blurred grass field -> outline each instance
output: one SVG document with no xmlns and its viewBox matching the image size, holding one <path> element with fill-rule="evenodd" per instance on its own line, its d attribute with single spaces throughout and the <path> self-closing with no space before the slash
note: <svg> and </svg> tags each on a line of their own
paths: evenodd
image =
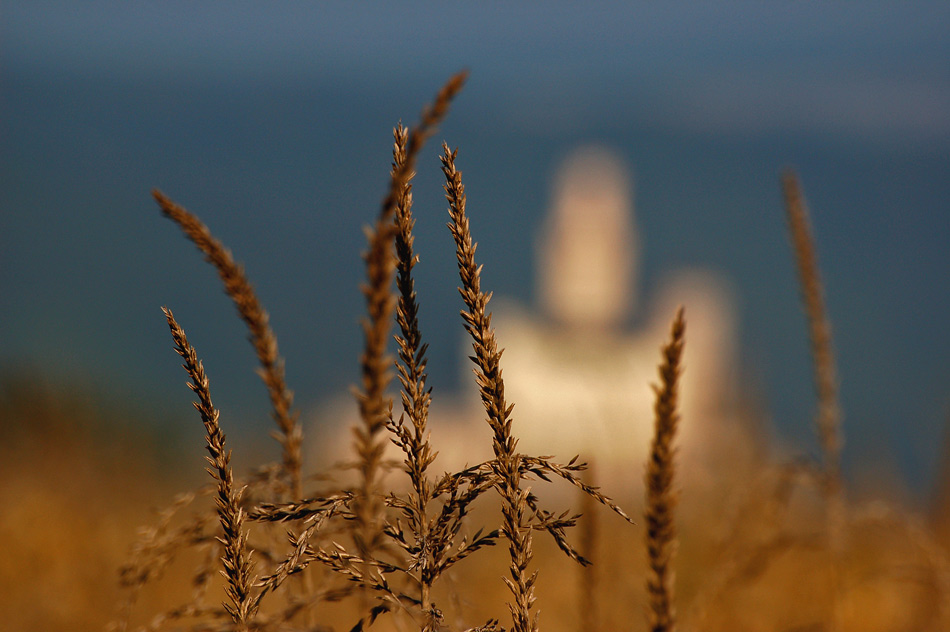
<svg viewBox="0 0 950 632">
<path fill-rule="evenodd" d="M 139 527 L 154 522 L 155 510 L 203 477 L 200 461 L 183 462 L 158 439 L 87 387 L 45 381 L 40 375 L 5 374 L 2 382 L 0 488 L 3 509 L 0 524 L 0 593 L 6 630 L 101 630 L 114 616 L 121 599 L 117 570 L 126 561 Z M 682 629 L 799 631 L 829 629 L 829 559 L 821 537 L 821 497 L 805 478 L 792 476 L 769 453 L 723 456 L 720 473 L 708 478 L 690 477 L 681 490 L 675 602 Z M 857 501 L 848 507 L 847 543 L 841 565 L 842 596 L 834 610 L 838 630 L 870 632 L 950 629 L 948 614 L 947 524 L 904 506 L 889 488 L 886 501 Z M 598 507 L 591 523 L 582 523 L 571 538 L 581 547 L 594 532 L 593 570 L 584 570 L 562 556 L 547 538 L 537 537 L 535 566 L 540 569 L 537 590 L 543 630 L 578 630 L 594 621 L 600 629 L 645 629 L 645 563 L 642 524 L 634 527 Z M 448 624 L 507 617 L 504 545 L 460 564 L 443 586 Z M 143 591 L 131 621 L 144 625 L 159 612 L 188 597 L 193 560 L 184 559 L 169 569 L 166 577 Z M 642 513 L 642 469 L 633 465 L 628 481 L 604 489 L 635 515 Z M 323 622 L 340 631 L 350 628 L 357 614 L 351 605 L 327 604 Z M 568 489 L 549 499 L 553 508 L 581 507 L 583 502 Z M 490 526 L 493 500 L 475 510 L 469 524 Z M 591 618 L 582 583 L 596 586 L 595 616 Z M 376 629 L 412 629 L 383 618 Z M 222 586 L 215 582 L 208 601 L 223 600 Z M 789 484 L 787 502 L 777 502 L 783 481 Z M 874 490 L 864 489 L 861 498 L 874 498 Z"/>
</svg>

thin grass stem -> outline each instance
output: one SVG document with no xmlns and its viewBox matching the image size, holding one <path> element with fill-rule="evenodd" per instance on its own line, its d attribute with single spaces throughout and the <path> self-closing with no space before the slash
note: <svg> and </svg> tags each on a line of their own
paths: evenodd
<svg viewBox="0 0 950 632">
<path fill-rule="evenodd" d="M 243 267 L 236 263 L 230 251 L 222 245 L 199 219 L 183 207 L 175 203 L 156 189 L 152 194 L 165 216 L 174 221 L 216 269 L 228 295 L 232 300 L 249 331 L 249 338 L 256 352 L 260 365 L 258 373 L 267 388 L 271 403 L 273 417 L 278 429 L 274 436 L 281 445 L 283 453 L 283 467 L 291 498 L 296 499 L 302 497 L 301 480 L 302 459 L 301 452 L 303 433 L 297 414 L 293 409 L 293 394 L 286 385 L 284 363 L 278 349 L 276 337 L 269 324 L 269 316 L 262 306 L 245 274 Z"/>
<path fill-rule="evenodd" d="M 461 312 L 466 330 L 473 339 L 475 374 L 481 397 L 488 416 L 487 421 L 493 432 L 494 468 L 500 479 L 499 489 L 503 505 L 503 533 L 509 544 L 511 578 L 504 578 L 514 597 L 514 603 L 509 603 L 515 632 L 532 632 L 538 629 L 537 614 L 532 618 L 531 609 L 535 599 L 533 589 L 538 573 L 528 574 L 528 567 L 532 558 L 532 532 L 527 520 L 529 490 L 521 488 L 521 456 L 515 452 L 517 443 L 511 431 L 513 405 L 506 403 L 500 360 L 503 351 L 498 349 L 487 306 L 492 295 L 481 292 L 480 279 L 481 267 L 476 265 L 474 257 L 475 249 L 465 211 L 466 198 L 460 172 L 455 168 L 456 152 L 443 143 L 442 167 L 446 180 L 445 190 L 452 222 L 448 225 L 456 244 L 457 261 L 462 284 L 459 290 L 467 310 Z"/>
<path fill-rule="evenodd" d="M 650 632 L 672 632 L 675 628 L 675 615 L 673 607 L 673 584 L 674 572 L 672 564 L 676 546 L 674 518 L 674 511 L 677 500 L 673 486 L 675 469 L 673 444 L 679 422 L 678 404 L 679 378 L 681 374 L 681 359 L 684 346 L 685 324 L 683 309 L 679 308 L 673 322 L 669 341 L 662 349 L 663 359 L 659 367 L 660 385 L 655 387 L 654 434 L 645 478 L 646 492 L 646 540 L 649 568 L 647 579 L 648 603 L 648 620 Z"/>
<path fill-rule="evenodd" d="M 169 326 L 176 345 L 176 351 L 184 360 L 183 366 L 191 379 L 189 386 L 199 398 L 193 405 L 199 412 L 206 429 L 207 448 L 210 455 L 206 458 L 211 467 L 207 470 L 217 482 L 218 488 L 216 499 L 217 511 L 223 531 L 220 541 L 224 548 L 222 560 L 227 585 L 225 589 L 230 601 L 223 606 L 241 632 L 247 630 L 258 609 L 250 591 L 254 583 L 253 570 L 247 543 L 247 532 L 244 526 L 246 514 L 240 506 L 243 490 L 235 488 L 230 460 L 230 452 L 225 449 L 225 436 L 219 425 L 219 412 L 214 406 L 211 399 L 208 379 L 195 351 L 188 341 L 184 331 L 175 320 L 171 310 L 163 308 Z"/>
</svg>

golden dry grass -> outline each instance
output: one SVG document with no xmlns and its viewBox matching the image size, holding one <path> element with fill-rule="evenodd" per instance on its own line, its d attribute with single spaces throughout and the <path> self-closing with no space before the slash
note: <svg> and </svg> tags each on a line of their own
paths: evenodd
<svg viewBox="0 0 950 632">
<path fill-rule="evenodd" d="M 936 631 L 950 629 L 950 567 L 937 531 L 908 511 L 880 502 L 857 504 L 845 496 L 840 473 L 841 431 L 831 339 L 808 217 L 796 177 L 786 172 L 782 184 L 814 357 L 822 462 L 762 460 L 739 452 L 722 457 L 731 467 L 710 477 L 681 480 L 676 476 L 677 382 L 686 335 L 683 312 L 677 313 L 659 359 L 654 438 L 645 475 L 632 463 L 628 487 L 614 490 L 616 502 L 599 492 L 583 464 L 519 453 L 511 403 L 505 397 L 502 350 L 491 325 L 490 292 L 483 290 L 456 152 L 443 145 L 442 166 L 460 277 L 462 327 L 469 333 L 493 459 L 458 471 L 434 474 L 436 444 L 430 439 L 426 352 L 413 276 L 415 264 L 411 183 L 419 150 L 449 109 L 466 76 L 452 77 L 411 130 L 396 127 L 390 184 L 374 227 L 367 231 L 364 344 L 356 406 L 360 409 L 350 478 L 340 471 L 329 477 L 301 457 L 302 434 L 268 317 L 239 264 L 195 216 L 157 191 L 156 202 L 214 265 L 249 330 L 272 405 L 282 460 L 246 473 L 232 471 L 223 430 L 201 362 L 169 310 L 166 317 L 205 425 L 212 484 L 177 497 L 133 543 L 131 522 L 164 493 L 130 447 L 127 460 L 89 471 L 89 441 L 66 441 L 74 410 L 35 411 L 7 391 L 1 403 L 5 418 L 48 430 L 7 437 L 33 449 L 5 451 L 0 488 L 4 509 L 0 540 L 10 546 L 0 565 L 0 591 L 11 630 L 99 629 L 112 614 L 115 630 L 327 630 L 331 629 L 454 630 L 737 630 Z M 555 481 L 576 490 L 584 517 L 568 509 L 551 510 L 544 490 Z M 618 505 L 643 507 L 644 524 L 632 525 Z M 388 388 L 395 368 L 403 413 L 395 413 Z M 403 461 L 393 464 L 382 459 L 384 443 L 394 442 Z M 397 326 L 395 359 L 388 351 L 393 321 Z M 581 519 L 580 537 L 567 537 Z M 122 597 L 113 578 L 118 567 Z"/>
<path fill-rule="evenodd" d="M 674 511 L 676 503 L 674 450 L 674 441 L 679 420 L 678 405 L 678 382 L 681 371 L 680 364 L 684 345 L 685 329 L 684 313 L 681 307 L 674 319 L 669 343 L 662 349 L 663 360 L 659 369 L 661 384 L 654 387 L 656 394 L 654 413 L 655 427 L 645 479 L 646 495 L 646 544 L 649 562 L 649 571 L 646 586 L 649 597 L 649 629 L 653 632 L 671 632 L 674 628 L 673 593 L 675 538 Z"/>
</svg>

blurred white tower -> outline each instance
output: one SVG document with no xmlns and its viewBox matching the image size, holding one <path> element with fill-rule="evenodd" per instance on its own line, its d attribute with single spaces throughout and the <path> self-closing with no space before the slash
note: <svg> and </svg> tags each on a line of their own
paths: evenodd
<svg viewBox="0 0 950 632">
<path fill-rule="evenodd" d="M 639 241 L 634 220 L 633 187 L 629 168 L 617 157 L 603 148 L 585 147 L 564 161 L 554 181 L 552 206 L 541 233 L 538 252 L 538 283 L 543 319 L 515 305 L 498 306 L 496 322 L 499 340 L 506 350 L 502 360 L 509 400 L 515 403 L 513 429 L 524 451 L 569 458 L 576 453 L 599 462 L 601 473 L 629 473 L 631 465 L 645 460 L 653 430 L 652 407 L 661 345 L 667 341 L 671 321 L 679 305 L 685 306 L 687 326 L 684 376 L 681 387 L 682 422 L 678 444 L 685 450 L 715 450 L 716 434 L 725 435 L 718 421 L 731 398 L 736 344 L 733 299 L 720 275 L 707 271 L 683 271 L 667 277 L 634 331 L 629 328 L 638 292 Z"/>
<path fill-rule="evenodd" d="M 632 185 L 628 170 L 617 156 L 602 148 L 588 147 L 574 153 L 561 167 L 556 177 L 553 207 L 542 230 L 538 255 L 539 286 L 541 302 L 546 313 L 561 325 L 581 329 L 612 329 L 622 324 L 632 308 L 637 288 L 636 264 L 639 257 L 639 246 L 633 220 Z"/>
</svg>

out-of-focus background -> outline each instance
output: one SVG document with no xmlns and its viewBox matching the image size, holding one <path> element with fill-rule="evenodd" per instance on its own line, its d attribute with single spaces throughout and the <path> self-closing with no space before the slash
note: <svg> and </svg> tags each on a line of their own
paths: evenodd
<svg viewBox="0 0 950 632">
<path fill-rule="evenodd" d="M 730 359 L 730 389 L 784 453 L 815 453 L 810 358 L 777 180 L 782 166 L 798 169 L 810 207 L 838 358 L 846 438 L 845 473 L 856 487 L 879 485 L 924 510 L 935 493 L 950 403 L 950 10 L 944 2 L 769 6 L 755 2 L 517 6 L 414 4 L 244 3 L 4 2 L 0 9 L 0 362 L 4 383 L 3 450 L 17 451 L 28 442 L 58 456 L 57 443 L 96 448 L 95 466 L 107 479 L 133 446 L 147 443 L 150 456 L 132 459 L 154 477 L 200 478 L 201 433 L 160 307 L 171 306 L 204 360 L 225 428 L 238 446 L 256 447 L 270 429 L 267 403 L 242 326 L 213 271 L 150 200 L 154 186 L 199 215 L 247 268 L 275 328 L 298 405 L 316 435 L 326 434 L 359 371 L 363 226 L 373 221 L 387 184 L 393 124 L 416 122 L 420 108 L 452 73 L 467 67 L 470 81 L 420 161 L 414 186 L 422 327 L 429 344 L 433 396 L 460 397 L 467 379 L 454 258 L 441 186 L 438 140 L 457 146 L 485 283 L 506 313 L 511 362 L 549 364 L 577 319 L 614 332 L 597 343 L 616 350 L 614 339 L 653 354 L 662 342 L 671 285 L 716 289 L 690 318 L 701 326 L 705 308 L 728 319 L 706 339 Z M 549 293 L 553 242 L 584 222 L 557 224 L 559 200 L 601 195 L 622 214 L 605 221 L 631 245 L 616 309 L 606 316 L 559 313 L 557 300 Z M 569 169 L 587 156 L 595 171 L 586 180 Z M 524 380 L 552 384 L 542 371 Z M 24 476 L 22 462 L 3 477 Z M 137 496 L 141 507 L 161 501 Z"/>
</svg>

